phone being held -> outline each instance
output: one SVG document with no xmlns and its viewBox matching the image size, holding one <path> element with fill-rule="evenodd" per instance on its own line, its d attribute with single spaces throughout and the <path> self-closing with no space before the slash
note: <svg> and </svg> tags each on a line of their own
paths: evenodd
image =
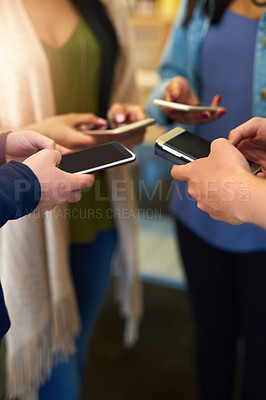
<svg viewBox="0 0 266 400">
<path fill-rule="evenodd" d="M 153 102 L 154 104 L 159 106 L 184 112 L 188 112 L 195 111 L 202 112 L 206 111 L 213 112 L 220 110 L 221 108 L 220 106 L 202 105 L 204 104 L 196 105 L 191 105 L 175 102 L 168 101 L 159 99 L 154 99 Z"/>
<path fill-rule="evenodd" d="M 151 118 L 145 118 L 145 119 L 138 121 L 126 124 L 124 124 L 118 127 L 114 128 L 107 127 L 106 129 L 99 129 L 96 125 L 90 124 L 85 128 L 83 126 L 81 130 L 84 133 L 92 135 L 101 135 L 99 134 L 106 135 L 120 135 L 133 133 L 142 129 L 144 129 L 156 123 L 155 119 Z"/>
<path fill-rule="evenodd" d="M 162 135 L 156 140 L 155 147 L 155 154 L 156 154 L 174 164 L 185 164 L 189 162 L 193 161 L 199 158 L 207 157 L 210 152 L 210 142 L 180 127 L 178 127 Z M 252 174 L 256 174 L 261 171 L 261 166 L 251 161 L 247 160 L 249 163 Z"/>
<path fill-rule="evenodd" d="M 66 172 L 76 174 L 94 173 L 94 172 L 112 167 L 118 166 L 132 162 L 136 160 L 136 157 L 134 153 L 121 144 L 117 142 L 110 142 L 105 144 L 93 147 L 83 150 L 63 155 L 60 163 L 59 168 Z"/>
</svg>

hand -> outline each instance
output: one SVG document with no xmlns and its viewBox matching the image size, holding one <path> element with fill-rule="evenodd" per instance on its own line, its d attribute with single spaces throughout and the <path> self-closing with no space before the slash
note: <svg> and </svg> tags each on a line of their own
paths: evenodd
<svg viewBox="0 0 266 400">
<path fill-rule="evenodd" d="M 229 141 L 248 159 L 257 163 L 261 165 L 264 175 L 266 175 L 266 118 L 252 118 L 252 119 L 232 130 L 229 135 Z"/>
<path fill-rule="evenodd" d="M 47 149 L 54 150 L 56 147 L 55 143 L 53 140 L 46 137 L 45 136 L 33 131 L 20 131 L 16 132 L 12 132 L 7 135 L 6 146 L 6 161 L 15 160 L 22 162 L 28 157 L 37 152 L 43 149 Z"/>
<path fill-rule="evenodd" d="M 39 180 L 41 187 L 41 199 L 35 211 L 45 211 L 50 210 L 57 205 L 67 202 L 78 202 L 82 196 L 82 189 L 84 189 L 92 186 L 94 182 L 94 175 L 84 174 L 76 175 L 67 173 L 57 168 L 61 160 L 61 155 L 59 151 L 45 149 L 33 155 L 25 160 L 24 163 L 32 170 Z"/>
<path fill-rule="evenodd" d="M 247 202 L 250 198 L 250 186 L 254 179 L 261 179 L 254 177 L 250 171 L 249 164 L 242 154 L 230 143 L 225 139 L 218 139 L 212 142 L 210 155 L 206 158 L 199 159 L 186 165 L 173 166 L 171 174 L 174 179 L 184 181 L 188 181 L 188 193 L 197 200 L 197 204 L 198 208 L 206 212 L 213 218 L 237 225 L 246 222 L 246 206 Z"/>
<path fill-rule="evenodd" d="M 112 128 L 139 121 L 145 119 L 146 115 L 142 107 L 136 105 L 115 103 L 109 109 L 107 114 L 107 118 Z M 140 130 L 136 131 L 131 134 L 123 135 L 115 135 L 111 137 L 108 135 L 108 141 L 114 140 L 119 142 L 128 147 L 134 146 L 142 142 L 145 132 L 145 128 Z M 102 138 L 103 140 L 107 138 Z"/>
<path fill-rule="evenodd" d="M 173 109 L 162 107 L 162 111 L 166 114 L 168 118 L 172 120 L 189 125 L 196 125 L 208 123 L 213 121 L 219 118 L 226 113 L 225 108 L 221 107 L 216 112 L 202 111 L 184 112 Z M 173 102 L 177 102 L 185 104 L 194 105 L 199 105 L 199 100 L 195 93 L 191 91 L 190 85 L 187 79 L 183 77 L 179 76 L 176 77 L 169 83 L 164 92 L 164 100 Z M 221 100 L 221 96 L 215 95 L 211 103 L 211 106 L 219 106 Z"/>
<path fill-rule="evenodd" d="M 95 139 L 95 135 L 89 135 L 81 132 L 77 130 L 78 127 L 84 125 L 92 123 L 100 128 L 105 129 L 107 125 L 107 121 L 94 115 L 95 114 L 87 113 L 82 114 L 80 113 L 71 113 L 69 114 L 59 115 L 47 118 L 39 122 L 37 122 L 26 127 L 28 129 L 33 129 L 37 131 L 54 140 L 56 143 L 69 149 L 75 150 L 97 145 L 97 141 Z"/>
</svg>

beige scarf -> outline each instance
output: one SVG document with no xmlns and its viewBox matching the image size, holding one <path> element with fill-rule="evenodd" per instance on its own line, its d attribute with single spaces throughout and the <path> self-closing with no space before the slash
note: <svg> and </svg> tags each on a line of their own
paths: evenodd
<svg viewBox="0 0 266 400">
<path fill-rule="evenodd" d="M 7 335 L 7 389 L 9 397 L 19 397 L 25 399 L 36 399 L 39 387 L 49 376 L 54 365 L 58 360 L 65 359 L 75 350 L 75 338 L 79 331 L 79 316 L 72 282 L 69 271 L 68 242 L 67 233 L 68 229 L 63 207 L 56 207 L 53 211 L 37 216 L 32 215 L 8 223 L 1 229 L 1 278 L 12 325 Z M 0 0 L 0 123 L 2 128 L 17 128 L 55 114 L 53 91 L 48 62 L 21 0 Z M 141 312 L 140 290 L 137 273 L 136 229 L 133 217 L 122 219 L 117 212 L 117 224 L 120 247 L 117 266 L 119 272 L 118 291 L 122 313 L 126 318 L 125 342 L 132 345 L 137 335 L 137 327 Z M 134 93 L 133 72 L 130 57 L 130 43 L 123 4 L 121 0 L 103 1 L 117 30 L 122 50 L 121 61 L 117 64 L 113 100 L 134 101 L 128 94 Z M 119 200 L 113 201 L 113 208 L 127 210 L 134 205 L 126 167 L 108 171 L 109 186 L 114 179 L 127 182 L 127 192 L 129 201 Z"/>
</svg>

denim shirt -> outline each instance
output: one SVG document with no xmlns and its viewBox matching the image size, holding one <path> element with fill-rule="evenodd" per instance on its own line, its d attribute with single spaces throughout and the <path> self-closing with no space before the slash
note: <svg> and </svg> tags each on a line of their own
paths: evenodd
<svg viewBox="0 0 266 400">
<path fill-rule="evenodd" d="M 182 25 L 186 12 L 188 0 L 183 0 L 179 13 L 173 25 L 171 33 L 164 52 L 159 70 L 160 82 L 153 92 L 147 105 L 147 111 L 148 115 L 156 119 L 157 123 L 171 129 L 180 124 L 176 122 L 170 123 L 165 115 L 161 112 L 161 108 L 151 103 L 153 98 L 163 98 L 163 94 L 166 87 L 174 77 L 179 76 L 186 77 L 189 81 L 192 89 L 199 97 L 201 88 L 200 75 L 200 53 L 202 45 L 210 24 L 210 18 L 202 14 L 200 4 L 194 11 L 193 17 L 188 25 L 184 28 Z M 266 117 L 266 12 L 259 20 L 255 52 L 253 76 L 252 111 L 253 116 Z M 187 128 L 191 131 L 196 130 L 192 125 Z"/>
<path fill-rule="evenodd" d="M 204 41 L 210 25 L 210 17 L 204 16 L 199 5 L 195 10 L 192 19 L 185 29 L 182 25 L 186 11 L 187 0 L 184 0 L 177 18 L 172 28 L 171 34 L 165 49 L 159 71 L 161 80 L 151 95 L 147 108 L 148 114 L 157 120 L 157 123 L 171 129 L 180 124 L 174 121 L 169 123 L 166 116 L 161 112 L 161 108 L 151 103 L 153 98 L 162 98 L 165 88 L 173 78 L 180 75 L 186 77 L 195 93 L 201 98 L 201 53 Z M 233 226 L 220 221 L 215 221 L 196 207 L 196 202 L 188 196 L 180 182 L 176 182 L 171 196 L 170 207 L 172 212 L 197 235 L 210 244 L 225 251 L 239 252 L 258 251 L 266 251 L 266 231 L 253 225 L 247 224 L 240 226 Z M 265 13 L 258 23 L 254 56 L 252 100 L 252 115 L 266 117 L 266 101 L 260 93 L 266 88 L 266 47 L 263 43 L 263 39 L 266 35 L 266 15 Z M 187 129 L 195 132 L 196 127 L 190 125 Z"/>
</svg>

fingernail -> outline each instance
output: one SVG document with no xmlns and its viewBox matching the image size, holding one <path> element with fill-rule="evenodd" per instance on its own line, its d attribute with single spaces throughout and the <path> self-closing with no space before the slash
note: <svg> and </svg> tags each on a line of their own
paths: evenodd
<svg viewBox="0 0 266 400">
<path fill-rule="evenodd" d="M 226 110 L 221 110 L 218 115 L 220 116 L 224 116 L 222 115 L 226 114 Z"/>
<path fill-rule="evenodd" d="M 204 113 L 200 116 L 204 119 L 208 119 L 210 117 L 208 113 Z"/>
<path fill-rule="evenodd" d="M 99 123 L 106 124 L 107 124 L 107 120 L 106 120 L 102 118 L 99 118 L 97 119 Z"/>
<path fill-rule="evenodd" d="M 217 95 L 218 97 L 218 98 L 219 103 L 222 99 L 222 96 L 221 95 Z"/>
<path fill-rule="evenodd" d="M 121 123 L 125 121 L 125 116 L 122 114 L 118 114 L 115 119 L 116 119 L 117 124 L 118 123 Z"/>
<path fill-rule="evenodd" d="M 177 114 L 178 110 L 172 109 L 171 112 L 171 114 Z"/>
<path fill-rule="evenodd" d="M 171 99 L 173 100 L 177 98 L 177 93 L 173 92 L 170 94 Z"/>
</svg>

